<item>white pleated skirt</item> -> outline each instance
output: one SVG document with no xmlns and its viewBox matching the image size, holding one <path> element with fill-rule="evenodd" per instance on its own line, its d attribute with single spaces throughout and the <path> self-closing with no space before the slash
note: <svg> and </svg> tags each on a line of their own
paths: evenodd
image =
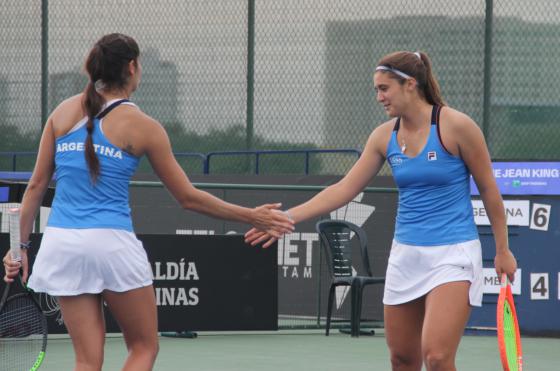
<svg viewBox="0 0 560 371">
<path fill-rule="evenodd" d="M 386 305 L 396 305 L 406 303 L 421 297 L 427 294 L 436 287 L 446 283 L 460 281 L 470 281 L 469 300 L 471 306 L 482 306 L 483 277 L 481 246 L 479 239 L 456 244 L 436 246 L 417 246 L 403 244 L 393 241 L 387 268 L 383 302 Z"/>
<path fill-rule="evenodd" d="M 153 281 L 153 276 L 150 264 L 142 244 L 131 231 L 113 229 L 74 229 L 47 227 L 44 232 L 40 248 L 34 263 L 28 286 L 37 292 L 43 292 L 53 296 L 73 296 L 87 293 L 97 294 L 107 290 L 118 292 L 122 292 L 151 285 Z"/>
</svg>

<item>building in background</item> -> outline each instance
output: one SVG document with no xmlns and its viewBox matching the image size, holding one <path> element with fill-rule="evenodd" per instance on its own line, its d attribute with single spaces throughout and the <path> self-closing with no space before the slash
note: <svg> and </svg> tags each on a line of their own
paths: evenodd
<svg viewBox="0 0 560 371">
<path fill-rule="evenodd" d="M 300 143 L 310 143 L 323 148 L 363 148 L 371 129 L 386 119 L 373 94 L 372 75 L 377 59 L 387 52 L 398 50 L 424 50 L 430 54 L 446 100 L 481 123 L 484 86 L 485 1 L 437 0 L 409 2 L 377 2 L 369 0 L 310 0 L 303 2 L 283 2 L 263 0 L 255 2 L 254 86 L 253 127 L 255 136 L 291 148 Z M 244 129 L 248 119 L 248 4 L 246 0 L 178 1 L 144 3 L 137 0 L 121 0 L 118 5 L 111 2 L 59 0 L 48 4 L 48 35 L 49 107 L 53 107 L 62 97 L 82 91 L 79 71 L 87 51 L 100 35 L 117 31 L 133 35 L 141 45 L 144 61 L 144 81 L 134 98 L 145 111 L 164 123 L 176 123 L 183 128 L 173 146 L 178 152 L 190 149 L 180 135 L 201 135 L 238 127 Z M 525 1 L 512 0 L 506 3 L 494 2 L 492 46 L 492 83 L 490 117 L 487 133 L 492 155 L 496 158 L 518 156 L 544 159 L 557 158 L 555 151 L 560 140 L 556 127 L 560 117 L 556 85 L 560 80 L 560 70 L 555 67 L 560 51 L 560 29 L 554 0 L 539 0 L 528 7 Z M 0 99 L 10 103 L 2 123 L 38 133 L 41 125 L 41 3 L 5 0 L 0 15 L 0 29 L 5 37 L 0 40 L 0 74 L 8 79 Z"/>
<path fill-rule="evenodd" d="M 411 16 L 372 20 L 329 22 L 326 28 L 325 109 L 325 147 L 352 147 L 365 143 L 373 128 L 387 119 L 375 96 L 372 79 L 377 61 L 386 54 L 397 50 L 424 51 L 430 55 L 435 73 L 441 85 L 443 97 L 449 105 L 469 114 L 478 124 L 482 125 L 484 84 L 484 17 Z M 560 54 L 560 26 L 556 24 L 526 22 L 517 18 L 497 17 L 494 21 L 492 56 L 490 121 L 487 140 L 494 158 L 558 158 L 554 153 L 559 143 L 546 136 L 560 123 L 560 95 L 555 81 L 560 81 L 560 74 L 556 67 Z"/>
</svg>

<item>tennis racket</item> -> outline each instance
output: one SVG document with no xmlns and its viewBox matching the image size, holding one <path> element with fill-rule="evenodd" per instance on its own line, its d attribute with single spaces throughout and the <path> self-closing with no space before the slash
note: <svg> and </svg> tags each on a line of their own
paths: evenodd
<svg viewBox="0 0 560 371">
<path fill-rule="evenodd" d="M 1 369 L 7 371 L 33 371 L 39 368 L 44 358 L 47 340 L 47 320 L 40 307 L 30 291 L 24 286 L 20 273 L 13 283 L 7 283 L 0 304 L 0 359 Z M 19 209 L 9 209 L 8 213 L 10 240 L 10 251 L 13 260 L 21 260 L 19 224 Z"/>
<path fill-rule="evenodd" d="M 517 316 L 510 284 L 506 274 L 503 274 L 501 278 L 501 287 L 498 299 L 497 308 L 497 328 L 499 351 L 504 371 L 522 371 L 522 348 Z"/>
</svg>

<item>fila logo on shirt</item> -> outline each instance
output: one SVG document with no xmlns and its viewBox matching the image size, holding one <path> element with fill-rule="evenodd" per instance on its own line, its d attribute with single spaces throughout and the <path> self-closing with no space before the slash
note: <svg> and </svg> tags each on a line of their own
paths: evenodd
<svg viewBox="0 0 560 371">
<path fill-rule="evenodd" d="M 429 151 L 427 155 L 428 161 L 436 161 L 437 159 L 437 153 L 434 151 Z"/>
</svg>

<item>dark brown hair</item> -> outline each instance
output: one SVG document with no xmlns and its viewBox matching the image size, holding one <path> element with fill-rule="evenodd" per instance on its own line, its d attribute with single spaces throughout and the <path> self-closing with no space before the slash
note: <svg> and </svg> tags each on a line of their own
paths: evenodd
<svg viewBox="0 0 560 371">
<path fill-rule="evenodd" d="M 416 79 L 419 91 L 429 104 L 443 106 L 446 105 L 441 95 L 439 85 L 433 73 L 431 62 L 427 54 L 423 52 L 418 52 L 420 59 L 416 53 L 405 51 L 398 51 L 385 56 L 378 62 L 378 66 L 385 66 L 402 72 Z M 385 71 L 381 70 L 380 72 L 389 73 L 403 85 L 406 79 L 390 71 Z"/>
<path fill-rule="evenodd" d="M 93 121 L 95 117 L 101 109 L 104 103 L 103 98 L 95 88 L 108 91 L 124 88 L 130 76 L 128 68 L 129 61 L 133 61 L 136 63 L 139 56 L 139 49 L 138 45 L 134 39 L 128 36 L 117 33 L 113 33 L 104 36 L 97 41 L 89 53 L 85 63 L 85 69 L 89 77 L 89 81 L 84 91 L 84 97 L 83 104 L 88 117 L 87 126 L 87 138 L 85 144 L 85 155 L 91 177 L 94 182 L 100 173 L 100 165 L 99 160 L 95 153 L 92 138 L 94 128 Z"/>
</svg>

